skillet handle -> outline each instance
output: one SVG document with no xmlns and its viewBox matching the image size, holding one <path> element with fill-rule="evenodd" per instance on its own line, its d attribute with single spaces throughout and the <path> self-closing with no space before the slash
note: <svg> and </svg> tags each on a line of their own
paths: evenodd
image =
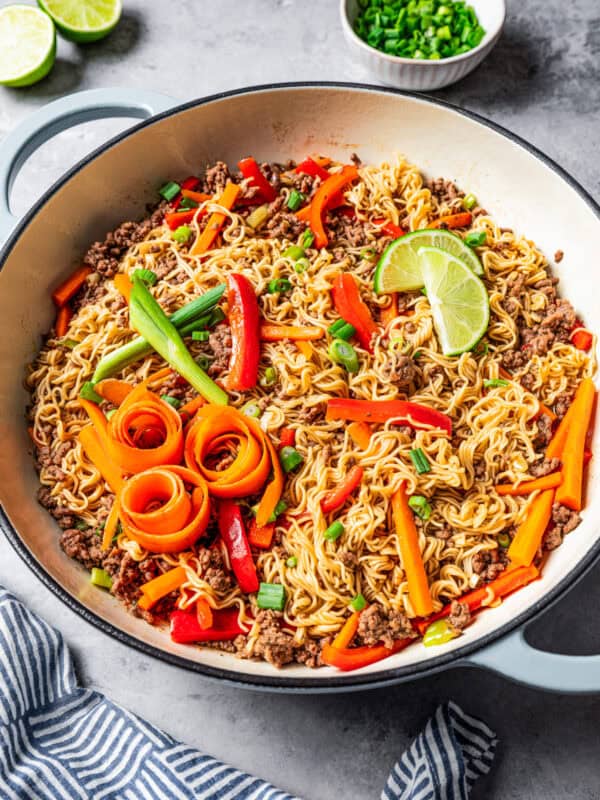
<svg viewBox="0 0 600 800">
<path fill-rule="evenodd" d="M 564 693 L 600 693 L 600 655 L 578 656 L 564 655 L 542 651 L 529 645 L 525 638 L 525 628 L 520 628 L 468 657 L 463 663 L 489 669 L 519 683 L 543 690 Z"/>
<path fill-rule="evenodd" d="M 57 134 L 78 124 L 102 118 L 127 117 L 146 119 L 175 105 L 176 101 L 165 95 L 145 90 L 120 88 L 116 89 L 96 89 L 67 95 L 40 108 L 23 120 L 0 144 L 0 245 L 4 242 L 18 221 L 17 217 L 11 213 L 9 203 L 10 191 L 19 171 L 29 156 L 44 143 Z"/>
</svg>

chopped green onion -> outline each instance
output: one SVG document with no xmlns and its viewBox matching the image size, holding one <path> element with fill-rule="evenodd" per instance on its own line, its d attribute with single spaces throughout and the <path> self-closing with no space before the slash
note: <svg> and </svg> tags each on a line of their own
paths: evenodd
<svg viewBox="0 0 600 800">
<path fill-rule="evenodd" d="M 79 395 L 82 398 L 97 404 L 101 403 L 104 399 L 94 390 L 95 382 L 90 381 L 86 381 L 81 387 Z"/>
<path fill-rule="evenodd" d="M 304 248 L 297 245 L 291 245 L 283 252 L 283 257 L 287 258 L 293 261 L 296 261 L 300 259 L 305 257 L 305 252 Z"/>
<path fill-rule="evenodd" d="M 75 528 L 81 531 L 85 531 L 89 529 L 90 526 L 83 520 L 82 519 L 78 519 L 75 523 Z"/>
<path fill-rule="evenodd" d="M 291 568 L 296 567 L 298 563 L 298 560 L 296 556 L 290 556 L 286 561 L 286 566 L 290 567 Z"/>
<path fill-rule="evenodd" d="M 148 286 L 154 286 L 159 278 L 156 273 L 151 270 L 139 268 L 133 271 L 131 278 L 137 278 L 144 282 Z"/>
<path fill-rule="evenodd" d="M 311 247 L 314 242 L 314 234 L 311 229 L 306 229 L 304 232 L 300 241 L 300 246 L 307 249 Z"/>
<path fill-rule="evenodd" d="M 292 446 L 284 446 L 279 453 L 279 457 L 281 465 L 284 471 L 288 473 L 296 469 L 303 461 L 302 455 Z"/>
<path fill-rule="evenodd" d="M 258 594 L 256 599 L 258 607 L 262 609 L 268 609 L 280 611 L 284 610 L 286 599 L 285 587 L 281 584 L 277 584 L 261 582 Z"/>
<path fill-rule="evenodd" d="M 94 383 L 112 376 L 131 364 L 151 354 L 153 350 L 152 346 L 142 337 L 136 337 L 132 341 L 103 357 L 97 367 L 93 377 Z M 180 308 L 169 317 L 170 322 L 180 331 L 180 335 L 187 335 L 186 327 L 195 325 L 200 326 L 200 320 L 204 318 L 206 314 L 214 308 L 221 298 L 226 288 L 226 284 L 220 284 L 184 306 Z"/>
<path fill-rule="evenodd" d="M 267 367 L 263 375 L 259 381 L 260 385 L 264 387 L 268 387 L 274 385 L 277 381 L 277 370 L 273 367 Z"/>
<path fill-rule="evenodd" d="M 334 541 L 338 539 L 344 532 L 345 528 L 342 522 L 338 520 L 336 520 L 325 530 L 324 534 L 324 538 L 329 541 Z"/>
<path fill-rule="evenodd" d="M 424 646 L 434 646 L 444 644 L 450 641 L 458 636 L 460 632 L 449 623 L 447 619 L 440 619 L 430 624 L 425 631 L 423 642 Z"/>
<path fill-rule="evenodd" d="M 497 537 L 497 542 L 499 546 L 503 548 L 507 548 L 510 546 L 512 539 L 508 533 L 500 533 Z"/>
<path fill-rule="evenodd" d="M 160 398 L 161 399 L 170 405 L 175 409 L 178 409 L 181 405 L 181 401 L 177 398 L 173 397 L 169 395 L 161 395 Z"/>
<path fill-rule="evenodd" d="M 331 343 L 328 349 L 328 355 L 334 363 L 342 365 L 351 373 L 356 373 L 359 369 L 359 363 L 358 356 L 354 348 L 344 339 L 336 338 Z"/>
<path fill-rule="evenodd" d="M 485 388 L 490 388 L 507 386 L 509 385 L 509 381 L 499 378 L 493 378 L 491 379 L 484 379 L 483 384 Z"/>
<path fill-rule="evenodd" d="M 107 411 L 105 415 L 107 419 L 109 419 L 117 413 L 117 409 L 116 408 L 112 408 Z"/>
<path fill-rule="evenodd" d="M 224 312 L 220 307 L 215 307 L 212 311 L 208 320 L 206 324 L 207 327 L 213 327 L 222 321 L 225 320 L 226 316 Z"/>
<path fill-rule="evenodd" d="M 426 297 L 427 297 L 427 291 L 425 287 L 422 287 L 420 291 L 422 292 L 420 293 Z"/>
<path fill-rule="evenodd" d="M 199 366 L 189 353 L 179 333 L 142 281 L 134 278 L 129 303 L 131 326 L 138 330 L 158 354 L 162 356 L 177 373 L 186 379 L 191 386 L 209 402 L 227 406 L 228 396 Z"/>
<path fill-rule="evenodd" d="M 338 319 L 328 329 L 328 333 L 333 337 L 341 339 L 348 340 L 356 333 L 355 327 L 343 319 Z"/>
<path fill-rule="evenodd" d="M 169 202 L 175 198 L 181 189 L 179 184 L 173 181 L 169 181 L 159 189 L 158 193 L 167 201 Z"/>
<path fill-rule="evenodd" d="M 354 597 L 350 604 L 351 608 L 356 612 L 358 612 L 364 609 L 366 605 L 366 600 L 360 592 L 356 597 Z"/>
<path fill-rule="evenodd" d="M 201 330 L 203 331 L 192 331 L 192 341 L 205 342 L 209 340 L 210 335 L 209 331 Z"/>
<path fill-rule="evenodd" d="M 306 258 L 299 258 L 294 265 L 294 270 L 299 274 L 305 272 L 310 266 L 310 261 Z"/>
<path fill-rule="evenodd" d="M 472 194 L 468 194 L 463 198 L 462 203 L 463 208 L 468 211 L 472 210 L 477 204 L 477 198 Z"/>
<path fill-rule="evenodd" d="M 487 240 L 487 235 L 485 231 L 474 231 L 467 234 L 464 239 L 465 244 L 471 247 L 476 247 L 481 246 L 485 244 Z"/>
<path fill-rule="evenodd" d="M 90 575 L 91 583 L 102 588 L 109 589 L 111 588 L 113 582 L 111 576 L 103 569 L 94 567 L 91 571 L 91 577 Z"/>
<path fill-rule="evenodd" d="M 289 195 L 287 202 L 287 207 L 293 212 L 297 211 L 305 201 L 305 197 L 304 194 L 293 188 Z"/>
<path fill-rule="evenodd" d="M 412 357 L 415 361 L 416 360 L 420 359 L 422 354 L 421 351 L 418 350 L 414 352 Z"/>
<path fill-rule="evenodd" d="M 192 232 L 191 228 L 185 224 L 178 227 L 171 235 L 172 239 L 180 244 L 186 244 Z"/>
<path fill-rule="evenodd" d="M 489 351 L 489 344 L 485 341 L 481 340 L 472 348 L 472 352 L 476 355 L 487 355 Z"/>
<path fill-rule="evenodd" d="M 187 197 L 183 197 L 180 202 L 177 210 L 182 211 L 191 210 L 199 207 L 199 203 Z"/>
<path fill-rule="evenodd" d="M 60 343 L 61 345 L 70 349 L 74 349 L 80 342 L 76 340 L 69 338 L 64 338 L 66 339 L 62 339 Z"/>
<path fill-rule="evenodd" d="M 205 371 L 209 368 L 212 362 L 210 358 L 206 354 L 201 354 L 196 358 L 196 362 L 201 369 Z"/>
<path fill-rule="evenodd" d="M 420 518 L 427 521 L 430 517 L 432 512 L 432 508 L 425 497 L 421 495 L 413 495 L 408 499 L 408 504 L 415 514 Z"/>
<path fill-rule="evenodd" d="M 286 292 L 292 289 L 292 284 L 288 279 L 282 278 L 280 279 L 273 279 L 269 281 L 268 286 L 268 293 L 281 293 Z"/>
<path fill-rule="evenodd" d="M 251 212 L 246 219 L 246 223 L 255 230 L 261 227 L 268 218 L 269 216 L 269 204 L 265 204 L 258 207 Z"/>
<path fill-rule="evenodd" d="M 376 255 L 376 250 L 373 248 L 363 248 L 360 253 L 361 258 L 367 260 L 371 259 L 372 258 Z"/>
<path fill-rule="evenodd" d="M 409 455 L 418 474 L 425 474 L 431 471 L 431 466 L 427 457 L 422 448 L 418 448 L 409 450 Z"/>
<path fill-rule="evenodd" d="M 249 401 L 242 407 L 241 412 L 246 416 L 257 419 L 261 417 L 261 411 L 259 406 L 253 401 Z"/>
</svg>

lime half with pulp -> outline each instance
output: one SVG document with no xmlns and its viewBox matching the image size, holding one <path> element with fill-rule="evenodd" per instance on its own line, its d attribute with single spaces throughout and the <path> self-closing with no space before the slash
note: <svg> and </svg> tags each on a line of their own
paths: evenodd
<svg viewBox="0 0 600 800">
<path fill-rule="evenodd" d="M 483 268 L 476 254 L 458 235 L 443 229 L 424 229 L 407 234 L 391 243 L 384 252 L 377 266 L 374 277 L 374 289 L 377 295 L 399 291 L 419 290 L 423 285 L 420 262 L 418 252 L 421 247 L 433 247 L 442 249 L 460 259 L 477 275 L 483 274 Z"/>
<path fill-rule="evenodd" d="M 486 288 L 483 282 L 462 260 L 442 249 L 431 247 L 421 247 L 418 252 L 427 298 L 430 304 L 435 328 L 444 354 L 449 356 L 458 355 L 471 349 L 486 332 L 489 322 L 489 300 Z"/>
<path fill-rule="evenodd" d="M 21 5 L 11 5 L 0 9 L 0 84 L 12 87 L 22 87 L 32 85 L 46 76 L 54 64 L 56 48 L 56 38 L 54 26 L 51 19 L 41 11 L 34 7 Z"/>
<path fill-rule="evenodd" d="M 110 33 L 119 21 L 122 9 L 122 0 L 38 0 L 39 6 L 51 16 L 60 32 L 69 40 L 81 43 L 97 41 Z"/>
</svg>

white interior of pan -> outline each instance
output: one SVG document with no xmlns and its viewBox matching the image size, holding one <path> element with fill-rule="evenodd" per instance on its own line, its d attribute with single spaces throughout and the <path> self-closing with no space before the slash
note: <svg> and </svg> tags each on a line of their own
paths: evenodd
<svg viewBox="0 0 600 800">
<path fill-rule="evenodd" d="M 222 99 L 184 111 L 145 128 L 102 154 L 63 185 L 36 215 L 13 248 L 0 275 L 0 317 L 3 326 L 0 349 L 0 500 L 25 544 L 44 569 L 80 603 L 125 632 L 160 649 L 203 664 L 267 678 L 276 673 L 269 665 L 239 660 L 230 655 L 171 644 L 168 635 L 128 615 L 114 599 L 89 584 L 88 574 L 60 551 L 55 524 L 35 501 L 37 485 L 24 418 L 27 396 L 22 388 L 24 366 L 35 354 L 42 333 L 49 327 L 53 313 L 49 297 L 51 288 L 71 271 L 88 244 L 123 220 L 138 218 L 163 180 L 192 173 L 218 157 L 232 164 L 249 153 L 260 159 L 275 160 L 318 152 L 344 158 L 356 150 L 365 161 L 380 162 L 400 150 L 431 176 L 445 175 L 476 196 L 502 226 L 511 226 L 536 241 L 550 257 L 559 248 L 566 254 L 557 271 L 563 290 L 592 329 L 600 330 L 600 292 L 595 291 L 590 263 L 600 239 L 600 222 L 584 200 L 557 174 L 513 141 L 451 110 L 432 105 L 423 100 L 374 91 L 333 88 L 273 89 Z M 542 579 L 480 616 L 463 637 L 446 646 L 445 653 L 491 633 L 540 599 L 581 560 L 597 539 L 600 513 L 599 471 L 592 460 L 584 522 L 549 559 Z M 441 651 L 417 645 L 364 671 L 372 673 L 437 657 Z M 291 667 L 284 672 L 289 677 L 327 677 L 334 671 Z M 597 450 L 600 433 L 597 429 L 593 444 Z"/>
</svg>

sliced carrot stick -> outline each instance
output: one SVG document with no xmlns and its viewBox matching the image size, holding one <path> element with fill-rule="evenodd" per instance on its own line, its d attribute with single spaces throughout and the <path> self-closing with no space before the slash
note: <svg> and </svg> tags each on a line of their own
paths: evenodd
<svg viewBox="0 0 600 800">
<path fill-rule="evenodd" d="M 563 480 L 556 492 L 556 501 L 575 511 L 581 510 L 583 503 L 583 473 L 586 438 L 592 415 L 595 397 L 595 388 L 591 379 L 587 378 L 580 383 L 572 404 L 578 408 L 570 421 L 567 437 L 561 457 L 562 463 Z"/>
<path fill-rule="evenodd" d="M 393 292 L 390 296 L 391 300 L 390 305 L 380 311 L 381 321 L 385 328 L 386 327 L 397 318 L 399 312 L 398 307 L 398 294 Z"/>
<path fill-rule="evenodd" d="M 173 371 L 171 367 L 167 366 L 158 370 L 155 372 L 150 374 L 145 380 L 145 382 L 148 387 L 152 387 L 161 383 L 173 375 Z"/>
<path fill-rule="evenodd" d="M 184 197 L 194 201 L 200 204 L 204 202 L 212 199 L 212 195 L 207 194 L 186 189 L 182 189 L 181 194 Z"/>
<path fill-rule="evenodd" d="M 555 458 L 560 458 L 569 435 L 572 422 L 580 416 L 581 410 L 580 404 L 578 398 L 583 391 L 582 386 L 586 383 L 586 391 L 589 395 L 590 391 L 594 391 L 593 382 L 589 379 L 584 379 L 578 388 L 572 402 L 554 434 L 546 450 L 546 458 L 550 459 Z"/>
<path fill-rule="evenodd" d="M 181 586 L 187 579 L 186 570 L 182 567 L 176 567 L 164 573 L 144 584 L 139 588 L 143 596 L 138 602 L 138 606 L 146 610 L 150 608 L 160 599 Z"/>
<path fill-rule="evenodd" d="M 443 216 L 429 224 L 429 228 L 437 228 L 444 227 L 449 229 L 458 228 L 464 228 L 470 226 L 472 221 L 472 215 L 469 211 L 455 214 Z"/>
<path fill-rule="evenodd" d="M 304 356 L 307 360 L 311 360 L 313 355 L 313 348 L 309 341 L 303 340 L 296 340 L 295 343 L 298 349 Z"/>
<path fill-rule="evenodd" d="M 56 288 L 52 294 L 53 301 L 58 308 L 62 308 L 77 292 L 81 287 L 87 278 L 93 271 L 91 267 L 87 266 L 81 266 L 74 271 L 60 286 Z"/>
<path fill-rule="evenodd" d="M 348 617 L 332 643 L 332 646 L 339 649 L 347 648 L 351 643 L 358 629 L 361 612 L 353 612 L 350 617 Z"/>
<path fill-rule="evenodd" d="M 133 389 L 132 385 L 124 381 L 116 379 L 109 378 L 98 382 L 94 388 L 97 393 L 106 400 L 116 406 L 120 406 Z"/>
<path fill-rule="evenodd" d="M 427 577 L 419 545 L 418 536 L 413 513 L 409 506 L 404 481 L 392 497 L 392 510 L 396 531 L 399 541 L 402 564 L 408 585 L 409 598 L 414 611 L 419 616 L 429 616 L 433 610 L 433 605 Z"/>
<path fill-rule="evenodd" d="M 348 432 L 356 444 L 363 449 L 367 449 L 369 446 L 371 438 L 371 430 L 368 424 L 363 422 L 353 422 L 348 427 Z"/>
<path fill-rule="evenodd" d="M 181 417 L 185 420 L 190 418 L 194 415 L 197 410 L 206 404 L 206 402 L 202 396 L 198 395 L 197 397 L 189 401 L 179 408 L 179 413 Z"/>
<path fill-rule="evenodd" d="M 560 486 L 562 479 L 562 473 L 558 471 L 533 480 L 522 482 L 518 484 L 500 484 L 495 487 L 497 492 L 501 496 L 524 496 L 533 493 L 534 491 L 552 489 Z"/>
<path fill-rule="evenodd" d="M 282 325 L 266 323 L 261 325 L 260 332 L 260 338 L 264 341 L 279 341 L 287 339 L 295 341 L 317 340 L 324 336 L 324 330 L 315 326 L 302 326 Z"/>
<path fill-rule="evenodd" d="M 120 468 L 108 456 L 99 433 L 91 424 L 81 429 L 79 433 L 78 438 L 84 451 L 89 459 L 99 471 L 104 479 L 109 485 L 113 492 L 117 493 L 123 484 L 123 474 Z"/>
<path fill-rule="evenodd" d="M 206 226 L 202 232 L 197 238 L 194 244 L 190 250 L 190 255 L 200 255 L 210 249 L 216 237 L 222 228 L 227 216 L 224 212 L 213 212 L 207 222 Z M 229 182 L 226 186 L 224 191 L 216 203 L 221 206 L 229 210 L 233 207 L 240 192 L 240 186 L 236 184 Z"/>
<path fill-rule="evenodd" d="M 119 505 L 118 500 L 115 499 L 108 517 L 105 523 L 101 546 L 103 550 L 108 550 L 110 547 L 117 530 L 119 521 Z"/>
<path fill-rule="evenodd" d="M 73 314 L 71 307 L 67 304 L 60 307 L 57 313 L 55 325 L 55 332 L 57 337 L 61 338 L 65 336 L 68 330 L 69 324 L 72 318 Z"/>
<path fill-rule="evenodd" d="M 129 303 L 132 286 L 132 282 L 128 275 L 121 273 L 117 273 L 114 277 L 113 281 L 117 289 L 127 302 Z"/>
<path fill-rule="evenodd" d="M 203 597 L 199 597 L 196 603 L 196 613 L 199 625 L 202 630 L 207 630 L 213 627 L 214 621 L 214 617 L 212 609 L 207 600 Z"/>
<path fill-rule="evenodd" d="M 533 562 L 547 527 L 550 521 L 555 493 L 553 488 L 540 493 L 533 501 L 528 511 L 527 517 L 519 526 L 515 536 L 508 550 L 508 557 L 514 565 L 528 566 Z"/>
</svg>

